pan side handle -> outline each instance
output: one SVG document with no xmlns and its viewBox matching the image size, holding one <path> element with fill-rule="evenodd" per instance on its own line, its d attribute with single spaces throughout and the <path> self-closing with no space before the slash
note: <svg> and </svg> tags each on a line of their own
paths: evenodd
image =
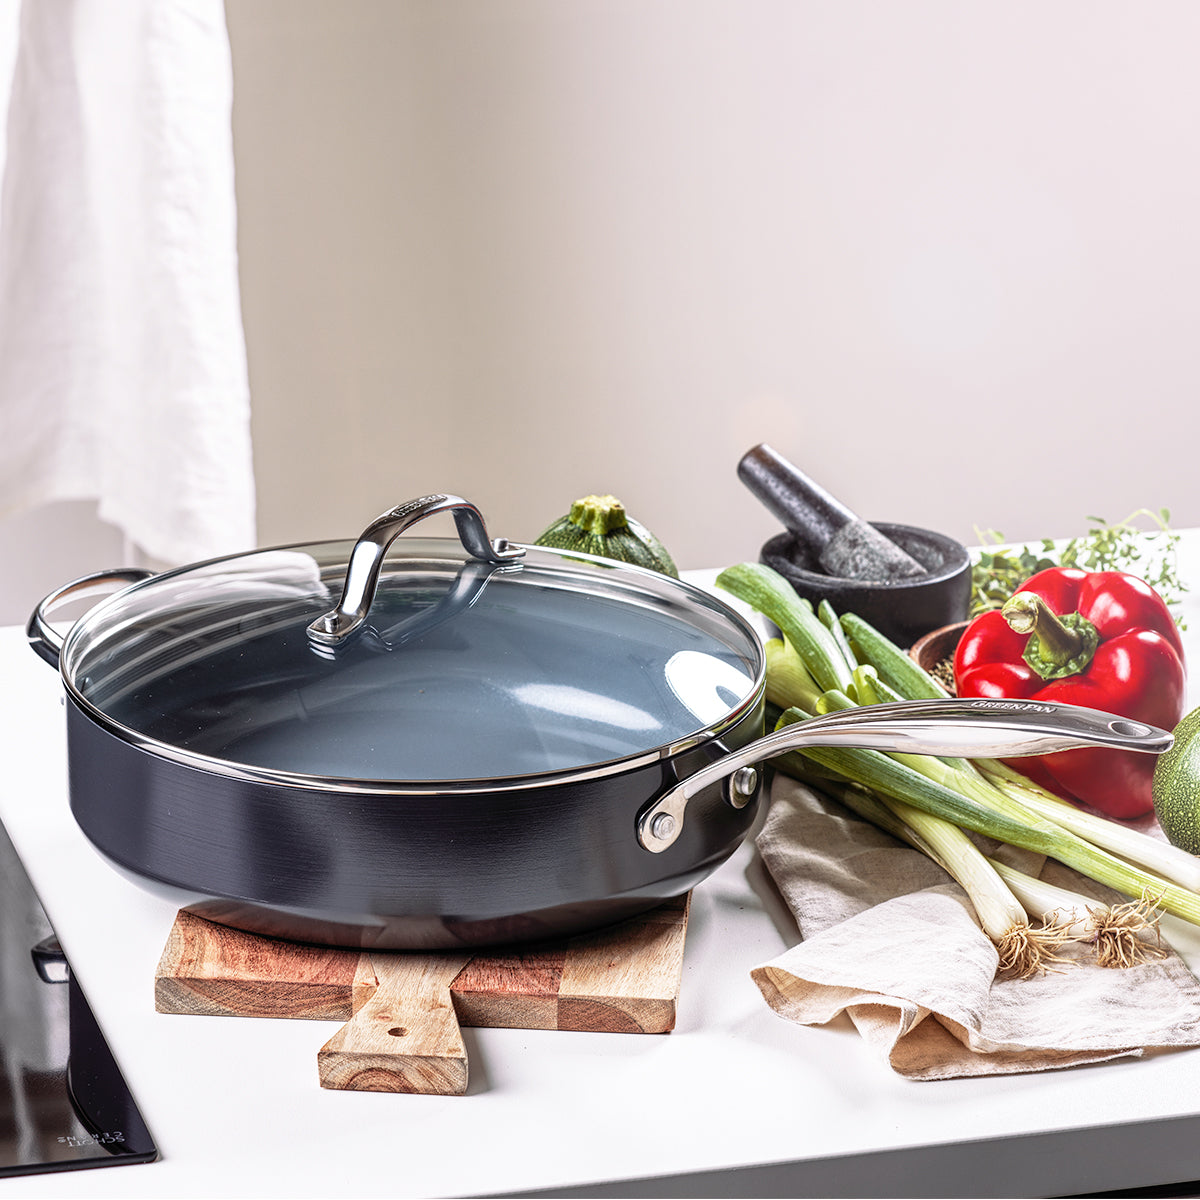
<svg viewBox="0 0 1200 1200">
<path fill-rule="evenodd" d="M 1173 744 L 1171 732 L 1095 709 L 1043 702 L 978 699 L 898 701 L 838 711 L 785 726 L 707 765 L 662 795 L 639 814 L 636 831 L 639 843 L 654 854 L 664 851 L 681 835 L 687 802 L 706 786 L 729 778 L 727 798 L 734 807 L 743 807 L 758 781 L 747 776 L 754 764 L 788 751 L 817 745 L 975 758 L 1010 757 L 1049 753 L 1085 745 L 1160 754 Z"/>
<path fill-rule="evenodd" d="M 67 603 L 93 596 L 109 593 L 134 583 L 140 582 L 153 576 L 154 572 L 139 568 L 115 568 L 88 575 L 75 580 L 50 593 L 38 604 L 27 623 L 26 632 L 28 640 L 34 652 L 57 669 L 64 638 L 51 624 L 51 615 Z"/>
</svg>

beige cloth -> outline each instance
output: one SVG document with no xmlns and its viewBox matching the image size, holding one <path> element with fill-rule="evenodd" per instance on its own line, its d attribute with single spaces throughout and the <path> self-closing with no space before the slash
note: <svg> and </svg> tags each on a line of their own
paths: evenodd
<svg viewBox="0 0 1200 1200">
<path fill-rule="evenodd" d="M 807 1025 L 825 1024 L 845 1012 L 867 1042 L 901 1075 L 918 1080 L 1047 1070 L 1143 1053 L 1151 1049 L 1200 1046 L 1200 983 L 1175 952 L 1128 969 L 1100 968 L 1077 943 L 1060 952 L 1073 958 L 1069 965 L 1026 979 L 996 979 L 998 956 L 961 888 L 926 857 L 781 774 L 773 785 L 771 808 L 757 844 L 764 863 L 798 922 L 804 941 L 751 973 L 768 1003 L 780 1016 Z M 1012 864 L 1049 880 L 1101 900 L 1122 899 L 1054 862 L 1018 851 L 1025 861 Z"/>
</svg>

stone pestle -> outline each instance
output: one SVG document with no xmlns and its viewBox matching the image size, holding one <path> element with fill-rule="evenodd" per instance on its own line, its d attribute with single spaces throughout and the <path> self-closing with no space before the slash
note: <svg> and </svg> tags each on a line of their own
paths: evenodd
<svg viewBox="0 0 1200 1200">
<path fill-rule="evenodd" d="M 808 545 L 825 573 L 840 578 L 881 582 L 915 577 L 926 573 L 926 569 L 909 554 L 835 498 L 764 442 L 746 453 L 738 464 L 737 474 L 746 486 L 800 541 Z"/>
</svg>

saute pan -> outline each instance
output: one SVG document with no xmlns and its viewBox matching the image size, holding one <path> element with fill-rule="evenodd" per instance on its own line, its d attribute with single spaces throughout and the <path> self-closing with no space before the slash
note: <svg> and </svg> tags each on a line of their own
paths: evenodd
<svg viewBox="0 0 1200 1200">
<path fill-rule="evenodd" d="M 686 582 L 605 559 L 490 539 L 478 509 L 459 497 L 433 494 L 397 507 L 373 522 L 358 540 L 264 549 L 154 574 L 119 569 L 66 584 L 39 603 L 27 627 L 33 649 L 60 670 L 66 696 L 70 804 L 75 818 L 96 849 L 135 881 L 208 918 L 246 930 L 331 945 L 434 949 L 524 941 L 599 927 L 692 889 L 735 850 L 751 826 L 762 786 L 759 763 L 788 748 L 825 743 L 946 754 L 1013 756 L 1089 744 L 1159 752 L 1171 743 L 1166 732 L 1086 709 L 989 701 L 924 701 L 835 713 L 763 737 L 764 655 L 759 636 L 735 609 Z M 415 522 L 441 511 L 453 513 L 459 539 L 395 538 Z M 107 592 L 61 635 L 50 620 L 67 602 Z"/>
</svg>

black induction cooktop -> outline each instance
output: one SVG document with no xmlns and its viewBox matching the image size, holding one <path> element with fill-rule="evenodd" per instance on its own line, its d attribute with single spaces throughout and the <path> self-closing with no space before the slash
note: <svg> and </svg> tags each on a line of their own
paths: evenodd
<svg viewBox="0 0 1200 1200">
<path fill-rule="evenodd" d="M 153 1161 L 158 1152 L 84 995 L 60 947 L 42 905 L 4 827 L 0 823 L 0 1177 Z"/>
</svg>

